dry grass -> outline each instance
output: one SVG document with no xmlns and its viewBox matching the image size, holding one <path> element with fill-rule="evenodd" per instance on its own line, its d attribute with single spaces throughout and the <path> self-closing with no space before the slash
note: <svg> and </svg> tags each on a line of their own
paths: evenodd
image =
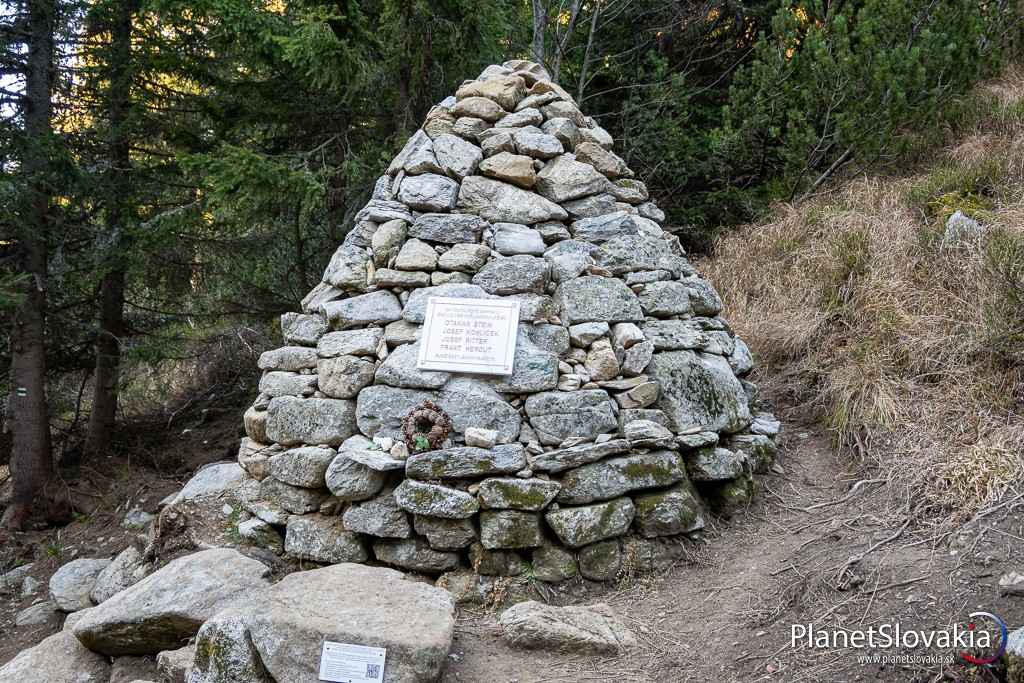
<svg viewBox="0 0 1024 683">
<path fill-rule="evenodd" d="M 782 204 L 768 221 L 736 231 L 716 244 L 716 256 L 701 265 L 726 299 L 726 317 L 759 358 L 762 380 L 826 422 L 842 450 L 879 469 L 914 500 L 919 519 L 966 519 L 1024 479 L 1024 70 L 1010 69 L 1004 78 L 973 93 L 960 119 L 950 125 L 948 148 L 910 176 L 853 178 L 829 195 L 797 207 Z M 945 219 L 958 208 L 987 226 L 981 242 L 949 244 L 942 241 Z"/>
</svg>

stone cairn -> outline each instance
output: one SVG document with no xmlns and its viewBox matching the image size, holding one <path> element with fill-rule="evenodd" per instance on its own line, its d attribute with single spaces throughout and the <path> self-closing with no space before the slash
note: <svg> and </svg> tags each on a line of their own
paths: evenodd
<svg viewBox="0 0 1024 683">
<path fill-rule="evenodd" d="M 262 354 L 260 395 L 248 412 L 238 461 L 251 478 L 242 487 L 243 505 L 252 515 L 239 530 L 246 539 L 264 539 L 291 556 L 320 563 L 375 561 L 414 572 L 440 574 L 468 564 L 480 575 L 511 576 L 528 571 L 547 582 L 581 575 L 599 580 L 612 578 L 621 536 L 645 539 L 698 532 L 704 525 L 705 505 L 726 514 L 750 500 L 753 476 L 772 466 L 778 423 L 770 414 L 754 412 L 756 387 L 743 379 L 753 368 L 749 350 L 718 315 L 723 304 L 713 287 L 695 271 L 646 190 L 612 148 L 613 141 L 537 63 L 513 61 L 491 66 L 433 109 L 383 175 L 319 283 L 302 302 L 302 313 L 287 313 L 281 321 L 285 346 Z M 519 299 L 520 315 L 513 375 L 496 377 L 421 370 L 415 365 L 428 298 Z M 428 400 L 451 420 L 451 433 L 438 449 L 411 452 L 402 438 L 403 419 Z"/>
</svg>

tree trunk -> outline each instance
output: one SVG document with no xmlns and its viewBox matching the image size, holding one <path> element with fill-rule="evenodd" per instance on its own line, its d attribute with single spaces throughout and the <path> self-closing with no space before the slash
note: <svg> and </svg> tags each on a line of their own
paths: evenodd
<svg viewBox="0 0 1024 683">
<path fill-rule="evenodd" d="M 542 0 L 532 0 L 532 17 L 533 21 L 532 32 L 532 57 L 535 62 L 544 66 L 545 54 L 545 46 L 544 33 L 547 21 L 547 12 Z"/>
<path fill-rule="evenodd" d="M 592 11 L 591 22 L 581 68 L 576 100 L 579 106 L 582 107 L 588 69 L 600 11 L 600 0 L 595 0 L 591 10 Z"/>
<path fill-rule="evenodd" d="M 99 301 L 99 330 L 95 344 L 95 363 L 92 406 L 84 450 L 87 458 L 109 451 L 116 425 L 122 340 L 125 334 L 124 303 L 126 252 L 129 240 L 125 224 L 131 213 L 130 205 L 126 198 L 132 195 L 128 186 L 130 169 L 130 136 L 128 118 L 131 94 L 132 72 L 131 40 L 132 34 L 132 9 L 129 0 L 120 0 L 112 17 L 107 112 L 110 133 L 109 148 L 110 171 L 106 179 L 107 206 L 104 216 L 105 229 L 112 237 L 104 265 L 105 272 L 100 284 Z"/>
<path fill-rule="evenodd" d="M 21 301 L 14 313 L 11 334 L 11 388 L 7 419 L 12 435 L 11 470 L 14 478 L 12 499 L 0 524 L 9 529 L 22 529 L 34 509 L 42 508 L 43 492 L 54 472 L 46 390 L 45 322 L 47 299 L 47 240 L 50 234 L 49 215 L 50 198 L 47 180 L 52 109 L 51 103 L 54 49 L 55 0 L 29 0 L 27 51 L 25 74 L 25 132 L 28 142 L 22 164 L 27 193 L 24 221 L 17 239 L 17 270 L 26 276 L 20 288 Z"/>
<path fill-rule="evenodd" d="M 100 307 L 99 316 L 100 328 L 95 344 L 96 357 L 93 380 L 93 398 L 84 450 L 86 458 L 106 453 L 109 449 L 116 426 L 116 416 L 118 403 L 121 350 L 121 340 L 124 334 L 124 295 L 125 273 L 122 268 L 116 267 L 105 273 L 100 288 Z"/>
</svg>

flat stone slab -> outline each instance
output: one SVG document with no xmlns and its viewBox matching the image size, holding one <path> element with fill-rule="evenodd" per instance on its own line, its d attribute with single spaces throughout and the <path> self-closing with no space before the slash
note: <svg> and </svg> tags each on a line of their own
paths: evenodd
<svg viewBox="0 0 1024 683">
<path fill-rule="evenodd" d="M 506 444 L 487 449 L 467 446 L 432 451 L 411 455 L 406 462 L 406 476 L 416 479 L 469 478 L 516 472 L 526 467 L 525 449 L 519 444 Z"/>
<path fill-rule="evenodd" d="M 585 443 L 562 449 L 553 450 L 534 456 L 528 456 L 529 464 L 533 470 L 555 473 L 560 472 L 603 459 L 603 458 L 628 451 L 631 446 L 629 441 L 625 439 L 614 439 L 601 443 Z"/>
<path fill-rule="evenodd" d="M 228 610 L 216 615 L 202 627 L 197 639 L 194 676 L 203 681 L 221 682 L 280 681 L 317 681 L 322 643 L 328 641 L 387 648 L 384 681 L 425 683 L 439 680 L 452 642 L 456 607 L 449 593 L 390 569 L 345 563 L 289 575 L 269 589 L 251 597 L 244 607 Z M 258 672 L 267 678 L 241 678 L 238 671 Z"/>
</svg>

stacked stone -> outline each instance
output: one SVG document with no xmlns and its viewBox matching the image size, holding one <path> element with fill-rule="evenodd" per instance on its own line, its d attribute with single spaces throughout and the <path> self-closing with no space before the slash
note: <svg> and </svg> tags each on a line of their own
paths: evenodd
<svg viewBox="0 0 1024 683">
<path fill-rule="evenodd" d="M 532 566 L 536 577 L 554 581 L 582 573 L 589 578 L 612 578 L 621 537 L 632 534 L 645 538 L 692 533 L 704 527 L 704 502 L 725 513 L 750 500 L 754 474 L 771 466 L 779 424 L 770 415 L 754 413 L 755 387 L 743 379 L 753 367 L 750 352 L 720 317 L 721 298 L 688 262 L 677 238 L 660 227 L 666 218 L 612 147 L 612 139 L 535 63 L 515 61 L 491 67 L 434 108 L 391 165 L 299 313 L 285 314 L 281 322 L 285 346 L 261 356 L 260 396 L 247 412 L 239 462 L 251 477 L 242 497 L 251 517 L 239 526 L 243 538 L 320 563 L 376 561 L 409 570 L 439 574 L 468 563 L 481 575 L 515 575 Z M 506 377 L 469 376 L 415 367 L 427 300 L 433 297 L 516 299 L 521 303 L 514 372 Z M 443 449 L 410 454 L 400 437 L 401 419 L 426 398 L 451 415 L 454 430 Z"/>
</svg>

